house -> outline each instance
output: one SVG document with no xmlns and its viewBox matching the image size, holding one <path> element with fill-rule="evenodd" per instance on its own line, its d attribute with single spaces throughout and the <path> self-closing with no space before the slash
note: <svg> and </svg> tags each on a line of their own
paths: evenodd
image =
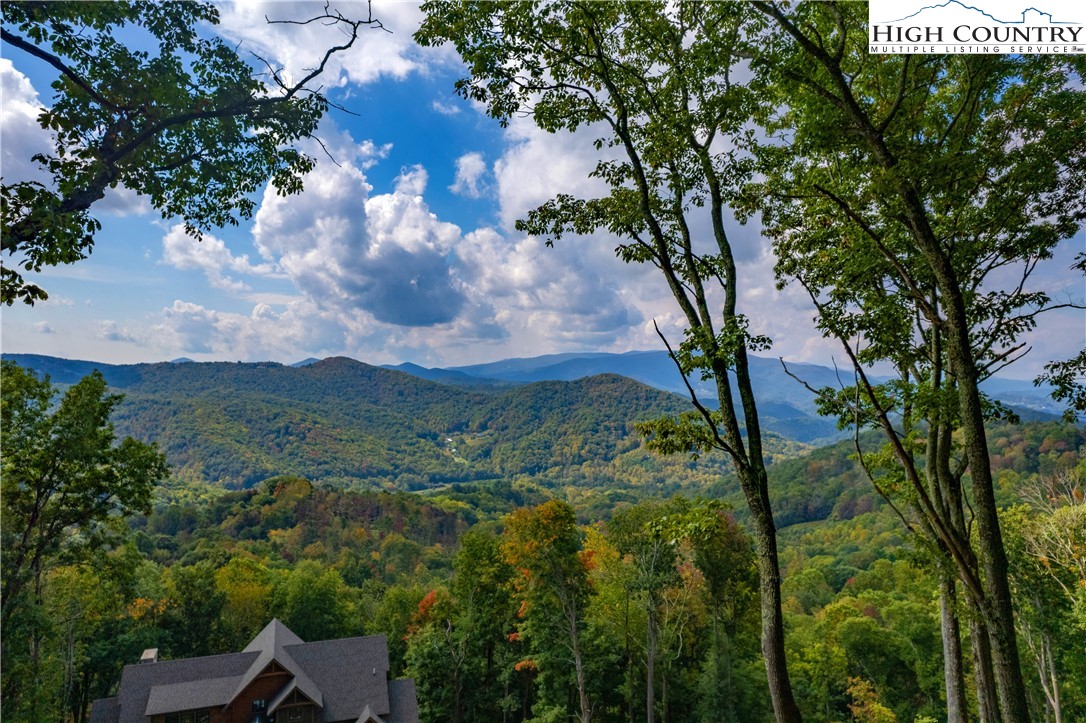
<svg viewBox="0 0 1086 723">
<path fill-rule="evenodd" d="M 330 723 L 342 721 L 353 723 L 418 723 L 418 711 L 413 679 L 389 680 L 387 639 L 381 635 L 306 643 L 279 621 L 273 619 L 242 652 L 170 661 L 158 661 L 155 649 L 144 653 L 144 662 L 124 667 L 117 697 L 94 701 L 89 723 Z"/>
</svg>

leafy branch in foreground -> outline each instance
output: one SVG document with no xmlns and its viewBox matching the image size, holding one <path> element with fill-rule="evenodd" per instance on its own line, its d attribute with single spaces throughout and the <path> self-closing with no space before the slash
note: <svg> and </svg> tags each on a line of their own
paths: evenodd
<svg viewBox="0 0 1086 723">
<path fill-rule="evenodd" d="M 54 151 L 33 158 L 52 179 L 49 185 L 31 180 L 2 185 L 2 250 L 4 257 L 0 300 L 9 305 L 20 299 L 28 305 L 48 297 L 44 289 L 24 279 L 23 272 L 38 272 L 45 266 L 74 263 L 90 255 L 100 223 L 89 211 L 111 188 L 122 186 L 143 196 L 166 218 L 181 217 L 191 235 L 249 218 L 255 210 L 254 194 L 268 180 L 281 195 L 300 192 L 303 176 L 315 162 L 296 147 L 297 141 L 311 136 L 331 103 L 316 82 L 334 56 L 353 47 L 363 27 L 382 27 L 367 5 L 367 17 L 353 20 L 326 4 L 319 14 L 305 21 L 268 21 L 301 25 L 319 22 L 341 31 L 343 40 L 324 50 L 315 66 L 295 81 L 260 58 L 266 72 L 258 73 L 219 36 L 208 37 L 201 25 L 219 23 L 219 11 L 210 3 L 184 2 L 160 3 L 130 0 L 123 2 L 4 3 L 0 37 L 6 45 L 47 63 L 61 74 L 53 84 L 56 100 L 38 117 L 43 128 L 53 133 Z M 125 44 L 134 36 L 158 51 L 136 50 Z"/>
</svg>

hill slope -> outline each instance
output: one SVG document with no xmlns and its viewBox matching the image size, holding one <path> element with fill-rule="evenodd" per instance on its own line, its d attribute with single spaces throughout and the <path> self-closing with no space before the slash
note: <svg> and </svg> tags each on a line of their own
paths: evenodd
<svg viewBox="0 0 1086 723">
<path fill-rule="evenodd" d="M 276 364 L 209 363 L 112 365 L 12 355 L 13 360 L 51 374 L 56 381 L 70 383 L 97 367 L 111 387 L 126 395 L 114 418 L 117 433 L 160 444 L 178 478 L 246 488 L 275 475 L 291 474 L 337 485 L 417 490 L 453 483 L 488 479 L 530 477 L 550 486 L 610 489 L 652 484 L 656 488 L 705 487 L 707 470 L 724 471 L 720 462 L 692 470 L 685 459 L 662 459 L 645 451 L 635 429 L 635 422 L 688 409 L 684 399 L 617 375 L 600 375 L 569 382 L 541 382 L 490 390 L 455 387 L 343 358 L 331 358 L 298 368 Z M 798 451 L 795 444 L 772 438 L 771 451 L 780 456 Z"/>
</svg>

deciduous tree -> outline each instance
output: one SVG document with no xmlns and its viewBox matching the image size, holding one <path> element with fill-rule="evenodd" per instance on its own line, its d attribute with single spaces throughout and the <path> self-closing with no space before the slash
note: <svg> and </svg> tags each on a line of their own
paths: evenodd
<svg viewBox="0 0 1086 723">
<path fill-rule="evenodd" d="M 736 470 L 752 516 L 759 563 L 764 657 L 775 715 L 780 722 L 801 719 L 787 677 L 775 527 L 769 499 L 762 434 L 749 373 L 748 351 L 767 348 L 770 340 L 750 332 L 747 318 L 739 308 L 739 282 L 734 253 L 726 226 L 735 192 L 748 179 L 749 159 L 735 144 L 746 140 L 757 93 L 735 79 L 744 58 L 753 51 L 744 41 L 753 32 L 743 25 L 758 21 L 743 3 L 597 3 L 571 1 L 508 3 L 427 3 L 427 18 L 416 37 L 424 44 L 452 42 L 470 70 L 456 85 L 461 95 L 485 103 L 489 113 L 504 123 L 518 113 L 528 113 L 542 130 L 596 133 L 601 159 L 592 175 L 605 183 L 609 194 L 594 200 L 561 195 L 528 214 L 517 228 L 553 240 L 572 233 L 585 235 L 601 231 L 618 240 L 618 254 L 625 262 L 648 263 L 658 268 L 685 320 L 685 338 L 673 353 L 684 375 L 699 374 L 715 383 L 720 409 L 712 412 L 691 393 L 697 411 L 681 421 L 667 420 L 648 428 L 658 450 L 672 452 L 720 450 L 728 455 Z"/>
<path fill-rule="evenodd" d="M 560 680 L 571 662 L 576 678 L 580 720 L 584 723 L 592 721 L 593 709 L 589 698 L 582 644 L 586 608 L 589 591 L 587 569 L 582 554 L 582 535 L 570 505 L 557 500 L 552 500 L 533 508 L 521 508 L 507 516 L 502 545 L 503 558 L 516 570 L 515 583 L 524 603 L 523 610 L 527 633 L 533 640 L 533 649 L 547 656 L 551 663 L 543 673 Z"/>
<path fill-rule="evenodd" d="M 6 360 L 0 370 L 0 433 L 4 441 L 0 535 L 3 574 L 0 595 L 4 655 L 13 649 L 26 650 L 33 656 L 45 625 L 41 595 L 46 572 L 59 563 L 82 564 L 117 536 L 114 524 L 133 512 L 149 512 L 153 486 L 167 474 L 164 457 L 152 446 L 127 438 L 117 445 L 109 415 L 121 397 L 107 393 L 105 382 L 97 371 L 68 389 L 57 404 L 54 385 Z M 2 695 L 5 705 L 21 696 L 21 686 L 34 680 L 5 675 Z"/>
<path fill-rule="evenodd" d="M 968 462 L 977 537 L 976 570 L 965 554 L 955 556 L 956 568 L 965 585 L 975 584 L 975 599 L 991 640 L 1001 717 L 1012 722 L 1029 719 L 1015 636 L 1006 558 L 997 514 L 985 424 L 991 409 L 978 386 L 981 380 L 1022 353 L 1021 335 L 1035 326 L 1038 313 L 1054 304 L 1043 291 L 1030 291 L 1027 281 L 1039 261 L 1049 258 L 1057 242 L 1078 232 L 1086 213 L 1084 166 L 1086 141 L 1081 129 L 1085 96 L 1071 81 L 1082 76 L 1081 58 L 992 55 L 875 56 L 867 53 L 866 8 L 848 3 L 806 3 L 793 7 L 771 2 L 754 3 L 776 25 L 758 62 L 779 89 L 770 126 L 786 140 L 766 165 L 770 233 L 776 238 L 783 276 L 804 278 L 820 308 L 820 321 L 830 333 L 878 350 L 855 358 L 859 363 L 888 358 L 884 351 L 911 342 L 885 310 L 897 305 L 923 328 L 928 349 L 937 348 L 920 380 L 927 381 L 934 363 L 948 379 L 953 408 L 962 430 L 964 456 Z M 905 457 L 899 433 L 887 426 L 888 439 L 904 464 Z M 954 554 L 954 531 L 945 525 L 938 531 Z M 836 262 L 839 275 L 811 276 L 825 271 Z"/>
</svg>

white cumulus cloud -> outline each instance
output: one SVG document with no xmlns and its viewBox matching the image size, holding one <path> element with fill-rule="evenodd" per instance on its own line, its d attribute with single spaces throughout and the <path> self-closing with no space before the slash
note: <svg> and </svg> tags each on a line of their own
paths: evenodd
<svg viewBox="0 0 1086 723">
<path fill-rule="evenodd" d="M 452 103 L 448 103 L 438 100 L 434 100 L 431 105 L 431 108 L 436 112 L 442 115 L 449 116 L 453 116 L 458 114 L 462 111 L 459 106 Z"/>
<path fill-rule="evenodd" d="M 209 354 L 219 358 L 234 358 L 246 360 L 292 359 L 311 354 L 332 353 L 343 348 L 346 331 L 341 322 L 332 315 L 315 308 L 305 300 L 294 301 L 278 312 L 267 304 L 256 304 L 248 315 L 211 309 L 193 302 L 175 300 L 172 305 L 162 310 L 161 321 L 151 330 L 157 348 L 172 349 L 176 353 Z"/>
<path fill-rule="evenodd" d="M 274 264 L 251 264 L 247 255 L 234 256 L 222 240 L 206 232 L 199 241 L 187 234 L 183 224 L 175 224 L 163 238 L 163 262 L 182 270 L 201 270 L 213 287 L 233 291 L 249 290 L 249 285 L 232 277 L 227 273 L 264 276 L 276 275 L 277 269 Z"/>
<path fill-rule="evenodd" d="M 120 325 L 114 320 L 104 320 L 97 323 L 96 331 L 97 337 L 101 340 L 112 342 L 119 342 L 130 343 L 139 345 L 142 344 L 138 336 L 127 328 Z"/>
<path fill-rule="evenodd" d="M 52 146 L 50 134 L 41 127 L 37 119 L 44 109 L 37 92 L 28 77 L 17 70 L 9 59 L 0 57 L 0 96 L 4 100 L 0 105 L 0 165 L 5 183 L 28 181 L 49 182 L 48 174 L 37 164 L 31 161 L 32 156 L 38 153 L 50 153 Z"/>
<path fill-rule="evenodd" d="M 455 181 L 449 188 L 453 193 L 471 198 L 480 198 L 484 192 L 483 178 L 487 172 L 487 165 L 481 153 L 477 152 L 470 152 L 458 158 L 456 162 L 456 174 Z"/>
</svg>

